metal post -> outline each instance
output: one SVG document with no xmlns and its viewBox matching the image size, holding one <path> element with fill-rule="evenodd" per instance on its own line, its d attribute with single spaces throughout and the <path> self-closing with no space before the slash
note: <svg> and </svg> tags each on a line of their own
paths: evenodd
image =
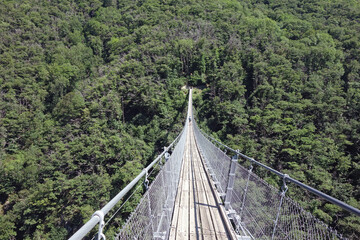
<svg viewBox="0 0 360 240">
<path fill-rule="evenodd" d="M 164 185 L 165 197 L 167 197 L 166 201 L 165 202 L 165 209 L 167 205 L 168 207 L 168 203 L 167 201 L 170 194 L 171 188 L 172 190 L 172 185 L 171 183 L 172 179 L 170 169 L 170 162 L 168 162 L 170 158 L 170 155 L 167 151 L 164 156 L 165 160 L 165 167 L 163 170 L 163 181 Z M 167 182 L 165 184 L 164 177 Z"/>
<path fill-rule="evenodd" d="M 150 220 L 151 227 L 153 234 L 155 230 L 154 231 L 153 218 L 153 217 L 151 209 L 151 203 L 150 199 L 149 192 L 144 193 L 147 195 L 148 204 L 148 208 Z"/>
<path fill-rule="evenodd" d="M 159 216 L 160 215 L 156 216 L 161 218 L 159 219 L 162 219 L 162 217 L 165 213 L 166 215 L 167 202 L 166 203 L 167 193 L 168 195 L 167 187 L 165 183 L 164 176 L 164 172 L 165 172 L 164 170 L 159 173 L 160 174 L 161 174 L 162 187 L 161 191 L 162 189 L 163 198 L 162 203 L 163 203 L 161 207 L 162 207 L 161 211 L 161 215 Z M 159 232 L 161 225 L 161 223 L 159 223 L 159 225 L 157 227 L 157 232 Z"/>
<path fill-rule="evenodd" d="M 100 210 L 96 211 L 92 216 L 92 217 L 96 216 L 100 219 L 99 222 L 99 228 L 97 236 L 97 240 L 101 240 L 102 239 L 106 240 L 106 238 L 104 234 L 103 233 L 103 228 L 105 224 L 104 219 L 104 213 Z"/>
<path fill-rule="evenodd" d="M 241 207 L 239 217 L 240 215 L 240 219 L 242 219 L 242 215 L 245 205 L 246 198 L 248 189 L 249 182 L 253 167 L 252 161 L 250 164 L 251 164 L 248 171 L 248 176 L 245 189 L 244 192 L 242 203 L 242 206 Z"/>
<path fill-rule="evenodd" d="M 148 171 L 146 171 L 145 176 L 145 177 L 143 184 L 146 192 L 148 190 L 149 184 L 148 175 Z"/>
<path fill-rule="evenodd" d="M 164 217 L 166 214 L 167 202 L 166 198 L 167 194 L 166 192 L 167 192 L 164 179 L 164 170 L 159 173 L 160 174 L 161 174 L 162 190 L 165 190 L 163 191 L 164 197 L 164 201 L 161 201 L 165 203 L 164 204 L 162 207 L 161 213 L 158 213 L 156 222 L 158 222 L 158 225 L 154 227 L 156 227 L 156 231 L 153 231 L 153 239 L 164 239 L 166 232 L 160 232 L 162 224 Z"/>
<path fill-rule="evenodd" d="M 274 226 L 273 230 L 272 237 L 271 239 L 273 240 L 275 235 L 277 225 L 279 217 L 280 214 L 283 201 L 284 198 L 287 190 L 288 190 L 288 188 L 286 184 L 286 178 L 290 177 L 286 174 L 284 174 L 283 180 L 283 184 L 282 188 L 281 197 L 278 209 L 276 218 L 274 222 Z"/>
<path fill-rule="evenodd" d="M 165 205 L 166 213 L 169 218 L 171 217 L 171 208 L 173 200 L 173 192 L 175 192 L 174 189 L 176 189 L 175 183 L 176 179 L 172 171 L 172 166 L 174 165 L 174 161 L 168 163 L 169 159 L 166 159 L 166 155 L 165 154 L 165 158 L 167 162 L 164 170 L 167 182 L 166 185 L 166 196 Z"/>
<path fill-rule="evenodd" d="M 165 152 L 164 159 L 165 157 L 165 162 L 167 162 L 169 160 L 170 156 L 171 155 L 167 152 Z"/>
<path fill-rule="evenodd" d="M 226 192 L 225 200 L 224 202 L 226 211 L 230 209 L 230 201 L 231 201 L 234 184 L 235 176 L 235 170 L 236 164 L 238 160 L 238 156 L 237 154 L 232 157 L 231 164 L 229 172 L 228 181 Z"/>
</svg>

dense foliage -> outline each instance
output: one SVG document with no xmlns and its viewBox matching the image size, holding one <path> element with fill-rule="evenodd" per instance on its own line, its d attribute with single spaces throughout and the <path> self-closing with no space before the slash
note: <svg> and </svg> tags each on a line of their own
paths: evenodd
<svg viewBox="0 0 360 240">
<path fill-rule="evenodd" d="M 0 117 L 0 239 L 65 239 L 73 233 L 97 210 L 120 190 L 166 145 L 179 133 L 182 127 L 183 112 L 186 106 L 186 93 L 179 91 L 185 83 L 177 74 L 180 64 L 173 55 L 166 56 L 165 44 L 159 45 L 160 37 L 153 29 L 154 23 L 147 25 L 134 20 L 136 5 L 124 3 L 116 8 L 111 1 L 8 1 L 0 3 L 0 85 Z"/>
<path fill-rule="evenodd" d="M 243 0 L 186 1 L 178 0 L 103 0 L 7 1 L 0 4 L 0 239 L 63 239 L 68 237 L 140 171 L 164 145 L 168 144 L 181 129 L 186 97 L 180 89 L 186 82 L 203 87 L 195 102 L 203 128 L 208 128 L 223 141 L 265 163 L 359 208 L 360 142 L 360 34 L 360 10 L 358 1 L 340 0 L 302 0 Z M 359 219 L 319 200 L 311 200 L 306 203 L 317 217 L 336 227 L 353 239 L 360 234 Z M 307 202 L 308 196 L 301 195 L 302 200 Z"/>
</svg>

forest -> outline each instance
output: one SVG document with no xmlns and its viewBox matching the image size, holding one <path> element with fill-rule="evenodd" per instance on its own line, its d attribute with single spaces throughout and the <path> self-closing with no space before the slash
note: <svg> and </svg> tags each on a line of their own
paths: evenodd
<svg viewBox="0 0 360 240">
<path fill-rule="evenodd" d="M 180 133 L 185 117 L 187 102 L 187 92 L 181 88 L 186 85 L 195 86 L 194 105 L 201 128 L 226 144 L 268 165 L 355 207 L 360 208 L 360 4 L 357 0 L 134 0 L 57 0 L 51 1 L 29 0 L 5 0 L 0 2 L 0 240 L 23 239 L 66 239 L 84 224 L 91 216 L 117 193 Z M 350 214 L 333 205 L 293 188 L 287 193 L 318 218 L 336 229 L 350 239 L 360 239 L 360 218 Z M 109 235 L 118 229 L 132 210 L 140 196 L 141 192 L 120 212 L 107 231 Z M 270 183 L 277 185 L 277 179 L 266 173 L 258 171 Z"/>
</svg>

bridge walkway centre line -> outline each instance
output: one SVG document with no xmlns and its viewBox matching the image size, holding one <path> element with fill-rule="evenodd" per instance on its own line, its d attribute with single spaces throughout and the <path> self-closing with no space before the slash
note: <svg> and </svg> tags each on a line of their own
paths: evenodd
<svg viewBox="0 0 360 240">
<path fill-rule="evenodd" d="M 192 123 L 190 122 L 181 171 L 179 184 L 175 202 L 174 212 L 171 226 L 169 239 L 183 240 L 188 239 L 235 239 L 235 235 L 228 219 L 224 217 L 222 212 L 219 198 L 214 191 L 215 189 L 206 172 L 203 161 L 197 148 L 193 131 Z"/>
</svg>

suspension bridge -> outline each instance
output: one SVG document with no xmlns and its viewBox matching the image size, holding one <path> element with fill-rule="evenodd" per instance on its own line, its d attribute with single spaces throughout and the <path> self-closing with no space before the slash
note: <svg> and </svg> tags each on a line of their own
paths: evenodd
<svg viewBox="0 0 360 240">
<path fill-rule="evenodd" d="M 289 183 L 301 187 L 304 191 L 308 191 L 360 217 L 360 210 L 340 201 L 267 166 L 223 144 L 201 131 L 194 120 L 192 109 L 192 92 L 190 88 L 187 117 L 183 130 L 175 140 L 148 166 L 108 203 L 100 210 L 95 212 L 89 221 L 72 236 L 69 240 L 82 239 L 87 236 L 92 229 L 98 224 L 98 232 L 92 239 L 106 239 L 103 231 L 105 224 L 105 216 L 143 178 L 147 189 L 136 208 L 116 235 L 114 239 L 156 239 L 232 239 L 241 240 L 264 239 L 344 239 L 342 235 L 319 220 L 286 195 Z M 281 190 L 270 185 L 254 173 L 252 168 L 256 165 L 284 179 Z M 149 172 L 156 165 L 160 165 L 161 169 L 150 184 L 148 178 Z M 248 160 L 250 167 L 246 168 L 239 164 L 238 157 Z"/>
</svg>

